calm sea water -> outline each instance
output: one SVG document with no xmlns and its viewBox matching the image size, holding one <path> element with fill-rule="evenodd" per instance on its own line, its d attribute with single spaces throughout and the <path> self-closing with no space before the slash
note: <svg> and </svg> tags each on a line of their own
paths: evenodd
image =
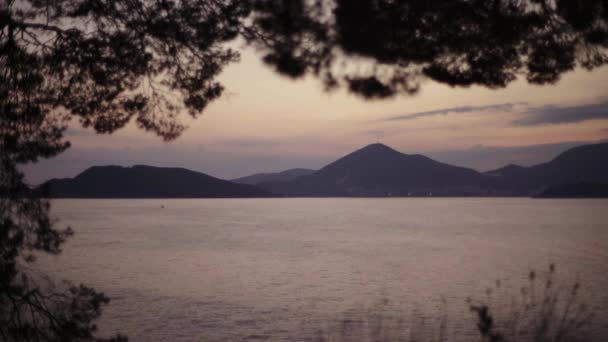
<svg viewBox="0 0 608 342">
<path fill-rule="evenodd" d="M 71 225 L 77 233 L 66 245 L 63 255 L 43 259 L 36 265 L 57 277 L 90 284 L 113 298 L 100 323 L 101 333 L 127 333 L 132 341 L 299 340 L 311 339 L 320 330 L 330 336 L 352 317 L 404 317 L 411 321 L 424 322 L 432 331 L 437 317 L 447 317 L 450 334 L 466 341 L 473 336 L 474 321 L 465 301 L 467 297 L 487 299 L 486 289 L 500 280 L 502 285 L 489 295 L 490 300 L 505 304 L 518 295 L 518 289 L 526 283 L 529 270 L 536 269 L 541 276 L 551 262 L 557 265 L 556 279 L 564 285 L 579 280 L 584 290 L 582 297 L 596 309 L 595 328 L 599 334 L 608 329 L 608 200 L 571 200 L 434 198 L 430 199 L 263 199 L 127 200 L 56 200 L 52 202 L 52 212 L 62 225 Z"/>
</svg>

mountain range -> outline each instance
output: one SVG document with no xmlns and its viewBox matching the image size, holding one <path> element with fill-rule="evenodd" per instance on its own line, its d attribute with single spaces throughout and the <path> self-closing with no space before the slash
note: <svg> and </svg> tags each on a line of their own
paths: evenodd
<svg viewBox="0 0 608 342">
<path fill-rule="evenodd" d="M 566 184 L 608 184 L 608 143 L 578 146 L 564 152 L 549 162 L 529 167 L 513 165 L 482 173 L 472 169 L 445 164 L 418 154 L 404 154 L 382 144 L 370 144 L 329 164 L 317 171 L 305 169 L 292 169 L 277 173 L 258 174 L 226 181 L 201 173 L 179 168 L 162 168 L 138 165 L 128 168 L 116 166 L 91 167 L 74 178 L 50 180 L 39 187 L 48 191 L 52 197 L 134 198 L 169 197 L 185 198 L 206 197 L 258 197 L 281 196 L 317 197 L 395 196 L 535 196 L 550 188 Z M 577 197 L 585 197 L 584 191 L 587 187 L 578 187 Z"/>
<path fill-rule="evenodd" d="M 410 155 L 401 153 L 381 144 L 372 144 L 343 157 L 312 174 L 300 177 L 288 182 L 268 182 L 257 185 L 271 193 L 289 196 L 534 196 L 549 187 L 562 184 L 588 182 L 599 184 L 608 183 L 608 143 L 603 143 L 576 147 L 564 152 L 549 162 L 529 167 L 513 165 L 483 173 L 470 169 L 441 163 L 421 155 Z"/>
<path fill-rule="evenodd" d="M 435 192 L 466 193 L 470 187 L 479 184 L 481 175 L 474 170 L 441 163 L 421 155 L 408 155 L 398 152 L 383 144 L 372 144 L 345 156 L 324 167 L 318 171 L 309 175 L 298 177 L 288 182 L 269 182 L 257 184 L 258 186 L 272 193 L 290 196 L 404 196 L 414 194 L 426 194 Z"/>
<path fill-rule="evenodd" d="M 608 183 L 569 183 L 553 186 L 551 186 L 544 190 L 539 194 L 534 197 L 541 198 L 608 198 Z"/>
<path fill-rule="evenodd" d="M 51 197 L 70 198 L 214 198 L 247 197 L 267 197 L 271 195 L 263 190 L 254 186 L 234 183 L 197 172 L 181 168 L 168 168 L 137 165 L 132 167 L 110 166 L 95 166 L 88 169 L 73 178 L 53 179 L 41 185 L 38 190 Z"/>
<path fill-rule="evenodd" d="M 257 185 L 261 183 L 272 182 L 287 182 L 292 180 L 300 176 L 308 175 L 316 172 L 316 170 L 300 168 L 295 168 L 280 172 L 272 173 L 259 173 L 248 176 L 243 177 L 229 180 L 235 183 L 253 185 Z"/>
<path fill-rule="evenodd" d="M 529 167 L 524 167 L 516 165 L 511 165 L 485 173 L 486 177 L 486 186 L 496 189 L 510 191 L 516 193 L 539 192 L 549 187 L 564 184 L 574 184 L 583 182 L 590 183 L 608 183 L 608 142 L 599 144 L 585 145 L 572 148 L 562 153 L 552 160 L 548 162 Z"/>
</svg>

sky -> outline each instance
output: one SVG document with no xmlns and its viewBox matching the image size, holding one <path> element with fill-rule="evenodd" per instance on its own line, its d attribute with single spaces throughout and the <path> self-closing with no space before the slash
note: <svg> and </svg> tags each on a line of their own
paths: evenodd
<svg viewBox="0 0 608 342">
<path fill-rule="evenodd" d="M 240 62 L 228 66 L 218 79 L 227 88 L 222 98 L 209 105 L 203 114 L 194 120 L 184 114 L 180 117 L 189 127 L 178 140 L 167 143 L 153 134 L 141 131 L 132 124 L 111 135 L 98 135 L 73 122 L 66 133 L 73 147 L 57 157 L 24 166 L 28 182 L 37 184 L 51 178 L 72 177 L 93 165 L 115 165 L 130 166 L 138 164 L 187 168 L 221 178 L 229 179 L 260 172 L 273 172 L 296 167 L 318 169 L 336 159 L 368 144 L 380 142 L 406 154 L 424 154 L 439 161 L 486 171 L 509 164 L 531 165 L 549 160 L 570 147 L 608 140 L 608 66 L 590 71 L 580 69 L 564 74 L 559 82 L 553 85 L 536 86 L 519 79 L 504 89 L 492 90 L 483 87 L 455 88 L 429 81 L 423 82 L 420 93 L 412 96 L 405 95 L 386 100 L 367 101 L 348 93 L 343 89 L 329 93 L 323 91 L 321 83 L 312 77 L 295 81 L 281 76 L 262 64 L 256 52 L 244 48 Z"/>
</svg>

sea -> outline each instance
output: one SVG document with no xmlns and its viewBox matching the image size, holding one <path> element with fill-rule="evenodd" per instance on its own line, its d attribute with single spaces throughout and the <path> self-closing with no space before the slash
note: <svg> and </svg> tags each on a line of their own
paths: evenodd
<svg viewBox="0 0 608 342">
<path fill-rule="evenodd" d="M 563 317 L 581 320 L 583 330 L 595 341 L 608 341 L 608 200 L 504 198 L 283 198 L 277 199 L 59 199 L 51 201 L 51 214 L 59 228 L 70 226 L 75 232 L 59 256 L 42 256 L 32 266 L 57 282 L 83 283 L 105 293 L 111 300 L 98 321 L 99 335 L 125 334 L 133 341 L 480 341 L 474 307 L 488 306 L 496 328 L 514 334 L 533 327 L 541 315 L 558 325 Z M 546 297 L 555 298 L 553 307 L 542 306 Z"/>
</svg>

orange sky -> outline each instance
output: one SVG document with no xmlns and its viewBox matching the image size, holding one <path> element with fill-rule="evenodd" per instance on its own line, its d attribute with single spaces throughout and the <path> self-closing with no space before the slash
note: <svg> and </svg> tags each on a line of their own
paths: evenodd
<svg viewBox="0 0 608 342">
<path fill-rule="evenodd" d="M 366 101 L 340 90 L 324 94 L 320 83 L 312 78 L 294 81 L 279 76 L 261 63 L 254 51 L 244 51 L 241 62 L 227 67 L 219 79 L 228 89 L 223 97 L 210 105 L 202 116 L 195 120 L 182 116 L 190 128 L 176 141 L 167 144 L 151 134 L 139 131 L 132 125 L 110 137 L 91 134 L 79 128 L 72 130 L 70 138 L 74 147 L 63 156 L 26 168 L 30 181 L 38 182 L 50 177 L 72 176 L 91 165 L 114 164 L 128 165 L 142 163 L 164 166 L 183 166 L 224 178 L 240 176 L 253 172 L 276 171 L 291 167 L 318 167 L 369 143 L 380 141 L 405 153 L 426 153 L 467 150 L 478 147 L 503 147 L 597 141 L 608 138 L 608 113 L 601 114 L 599 119 L 557 124 L 517 125 L 512 122 L 530 116 L 530 109 L 551 105 L 559 108 L 608 103 L 608 66 L 589 72 L 581 70 L 565 74 L 559 83 L 549 86 L 532 86 L 520 80 L 501 90 L 491 90 L 479 87 L 453 88 L 428 81 L 423 83 L 420 93 L 414 96 L 401 96 L 390 100 Z M 410 120 L 382 121 L 390 117 L 467 106 L 489 108 L 425 116 Z M 480 169 L 496 166 L 503 162 L 527 162 L 506 156 L 501 160 L 448 161 Z M 514 104 L 510 110 L 490 107 L 499 104 Z M 551 157 L 540 153 L 537 161 Z"/>
</svg>

